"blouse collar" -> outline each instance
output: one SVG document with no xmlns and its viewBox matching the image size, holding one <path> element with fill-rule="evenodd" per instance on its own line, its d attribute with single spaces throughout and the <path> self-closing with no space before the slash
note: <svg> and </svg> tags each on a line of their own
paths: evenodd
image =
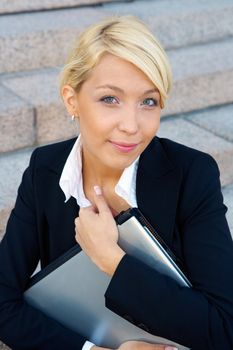
<svg viewBox="0 0 233 350">
<path fill-rule="evenodd" d="M 65 203 L 69 200 L 71 196 L 76 199 L 77 203 L 80 207 L 86 207 L 91 205 L 90 201 L 86 197 L 84 193 L 83 187 L 82 168 L 82 146 L 81 135 L 79 135 L 65 163 L 60 179 L 59 184 L 65 196 Z M 115 193 L 121 197 L 132 207 L 137 207 L 136 190 L 136 179 L 139 157 L 129 166 L 130 167 L 125 168 L 118 182 L 115 187 Z"/>
</svg>

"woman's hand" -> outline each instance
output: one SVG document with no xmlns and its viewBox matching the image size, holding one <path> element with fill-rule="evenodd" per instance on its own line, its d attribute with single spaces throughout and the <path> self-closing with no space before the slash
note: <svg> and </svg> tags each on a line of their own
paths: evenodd
<svg viewBox="0 0 233 350">
<path fill-rule="evenodd" d="M 95 207 L 91 206 L 86 208 L 80 208 L 79 215 L 75 220 L 75 224 L 76 240 L 80 245 L 83 250 L 100 269 L 109 275 L 112 276 L 118 265 L 125 253 L 119 246 L 117 243 L 118 239 L 118 232 L 116 223 L 110 210 L 103 196 L 99 187 L 95 185 L 94 190 L 95 194 L 94 195 Z"/>
<path fill-rule="evenodd" d="M 153 344 L 141 341 L 128 341 L 124 343 L 117 349 L 120 350 L 178 350 L 176 347 L 167 345 L 157 344 Z"/>
<path fill-rule="evenodd" d="M 167 345 L 157 344 L 153 344 L 141 341 L 128 341 L 120 345 L 117 350 L 178 350 L 176 347 Z M 94 346 L 90 349 L 93 350 L 111 350 L 100 347 Z"/>
</svg>

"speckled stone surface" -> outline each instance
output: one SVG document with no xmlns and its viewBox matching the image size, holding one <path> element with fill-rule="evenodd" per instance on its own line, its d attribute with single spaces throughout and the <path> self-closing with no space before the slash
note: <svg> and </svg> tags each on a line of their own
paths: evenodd
<svg viewBox="0 0 233 350">
<path fill-rule="evenodd" d="M 11 13 L 23 11 L 33 11 L 38 10 L 53 9 L 67 7 L 71 7 L 85 5 L 91 5 L 100 4 L 108 2 L 113 2 L 118 0 L 32 0 L 34 1 L 28 0 L 10 0 L 12 1 L 6 0 L 1 0 L 0 7 L 0 13 Z"/>
<path fill-rule="evenodd" d="M 31 145 L 35 143 L 34 112 L 32 106 L 24 101 L 18 97 L 13 93 L 4 87 L 0 85 L 0 131 L 1 135 L 0 140 L 0 152 L 5 152 Z"/>
<path fill-rule="evenodd" d="M 221 183 L 223 186 L 229 184 L 233 182 L 233 143 L 227 141 L 181 118 L 177 118 L 173 119 L 171 118 L 168 120 L 163 120 L 161 124 L 160 129 L 158 133 L 159 136 L 169 138 L 175 141 L 186 145 L 193 148 L 198 149 L 205 152 L 210 154 L 214 157 L 217 162 L 220 169 L 221 177 Z"/>
<path fill-rule="evenodd" d="M 175 83 L 172 90 L 165 110 L 164 115 L 183 113 L 220 104 L 229 103 L 233 102 L 233 61 L 231 58 L 231 52 L 233 55 L 233 39 L 219 43 L 215 43 L 185 48 L 168 52 L 169 57 L 172 65 Z"/>
<path fill-rule="evenodd" d="M 227 72 L 228 71 L 223 72 L 219 71 L 215 74 L 206 75 L 202 76 L 202 75 L 181 80 L 175 82 L 167 104 L 166 108 L 163 113 L 163 115 L 179 114 L 213 106 L 220 104 L 232 103 L 233 97 L 231 92 L 233 87 L 233 71 Z M 224 83 L 224 89 L 222 88 Z"/>
<path fill-rule="evenodd" d="M 117 3 L 109 4 L 103 6 L 104 10 L 109 14 L 135 15 L 144 20 L 166 48 L 177 47 L 226 38 L 233 35 L 232 19 L 233 13 L 233 5 L 232 0 L 224 0 L 220 2 L 219 0 L 181 0 L 177 1 L 163 0 L 149 1 L 141 0 L 122 5 Z"/>
<path fill-rule="evenodd" d="M 172 1 L 168 0 L 152 1 L 143 0 L 127 3 L 107 4 L 101 7 L 91 8 L 66 9 L 62 10 L 33 13 L 19 14 L 8 16 L 2 16 L 0 23 L 0 72 L 7 72 L 50 67 L 64 63 L 67 53 L 80 32 L 82 30 L 90 24 L 110 15 L 117 14 L 135 14 L 144 19 L 166 48 L 171 48 L 201 43 L 228 38 L 233 36 L 233 27 L 232 23 L 233 13 L 233 4 L 231 0 L 224 0 L 220 2 L 216 0 L 190 0 L 188 3 L 186 0 Z"/>
<path fill-rule="evenodd" d="M 0 72 L 7 72 L 27 70 L 48 67 L 52 67 L 63 64 L 74 42 L 81 31 L 90 24 L 103 18 L 103 14 L 100 10 L 93 8 L 79 8 L 81 9 L 60 10 L 44 12 L 22 14 L 18 14 L 10 16 L 2 16 L 0 23 Z"/>
<path fill-rule="evenodd" d="M 226 106 L 221 106 L 216 108 L 210 109 L 203 111 L 197 112 L 185 118 L 190 121 L 197 125 L 201 126 L 205 129 L 210 131 L 217 135 L 221 136 L 229 141 L 233 142 L 233 104 Z"/>
<path fill-rule="evenodd" d="M 36 140 L 38 144 L 48 143 L 53 141 L 76 136 L 78 132 L 78 130 L 76 122 L 72 122 L 66 111 L 59 95 L 58 82 L 58 70 L 54 69 L 23 76 L 12 78 L 3 82 L 7 87 L 23 99 L 32 105 L 36 112 L 35 130 L 36 134 Z"/>
</svg>

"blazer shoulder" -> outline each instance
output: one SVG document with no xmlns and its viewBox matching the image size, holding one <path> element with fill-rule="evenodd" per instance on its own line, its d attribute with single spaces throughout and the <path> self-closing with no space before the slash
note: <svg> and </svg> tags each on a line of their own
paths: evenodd
<svg viewBox="0 0 233 350">
<path fill-rule="evenodd" d="M 52 167 L 54 166 L 55 168 L 61 164 L 63 164 L 66 160 L 76 140 L 76 138 L 72 138 L 67 140 L 58 142 L 51 144 L 46 145 L 37 147 L 33 152 L 31 158 L 36 160 L 36 168 L 40 167 L 48 167 L 46 166 Z"/>
<path fill-rule="evenodd" d="M 200 150 L 195 149 L 186 145 L 182 144 L 166 138 L 158 138 L 158 140 L 165 152 L 168 158 L 175 166 L 179 166 L 184 169 L 190 168 L 189 167 L 193 164 L 200 164 L 200 166 L 204 166 L 206 164 L 211 164 L 215 166 L 216 168 L 217 164 L 214 158 L 209 154 Z"/>
</svg>

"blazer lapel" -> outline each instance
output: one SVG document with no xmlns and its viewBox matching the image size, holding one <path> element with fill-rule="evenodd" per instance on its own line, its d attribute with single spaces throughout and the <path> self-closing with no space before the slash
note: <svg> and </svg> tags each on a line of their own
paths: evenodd
<svg viewBox="0 0 233 350">
<path fill-rule="evenodd" d="M 54 153 L 54 157 L 52 161 L 53 162 L 48 163 L 47 166 L 48 169 L 53 172 L 60 176 L 64 167 L 66 161 L 72 149 L 77 138 L 73 138 L 68 140 L 54 144 Z"/>
<path fill-rule="evenodd" d="M 160 139 L 156 137 L 142 154 L 139 161 L 136 185 L 136 193 L 138 205 L 139 208 L 151 224 L 158 232 L 167 244 L 170 246 L 172 245 L 173 232 L 175 223 L 176 210 L 181 179 L 181 170 L 170 161 L 161 143 Z"/>
</svg>

